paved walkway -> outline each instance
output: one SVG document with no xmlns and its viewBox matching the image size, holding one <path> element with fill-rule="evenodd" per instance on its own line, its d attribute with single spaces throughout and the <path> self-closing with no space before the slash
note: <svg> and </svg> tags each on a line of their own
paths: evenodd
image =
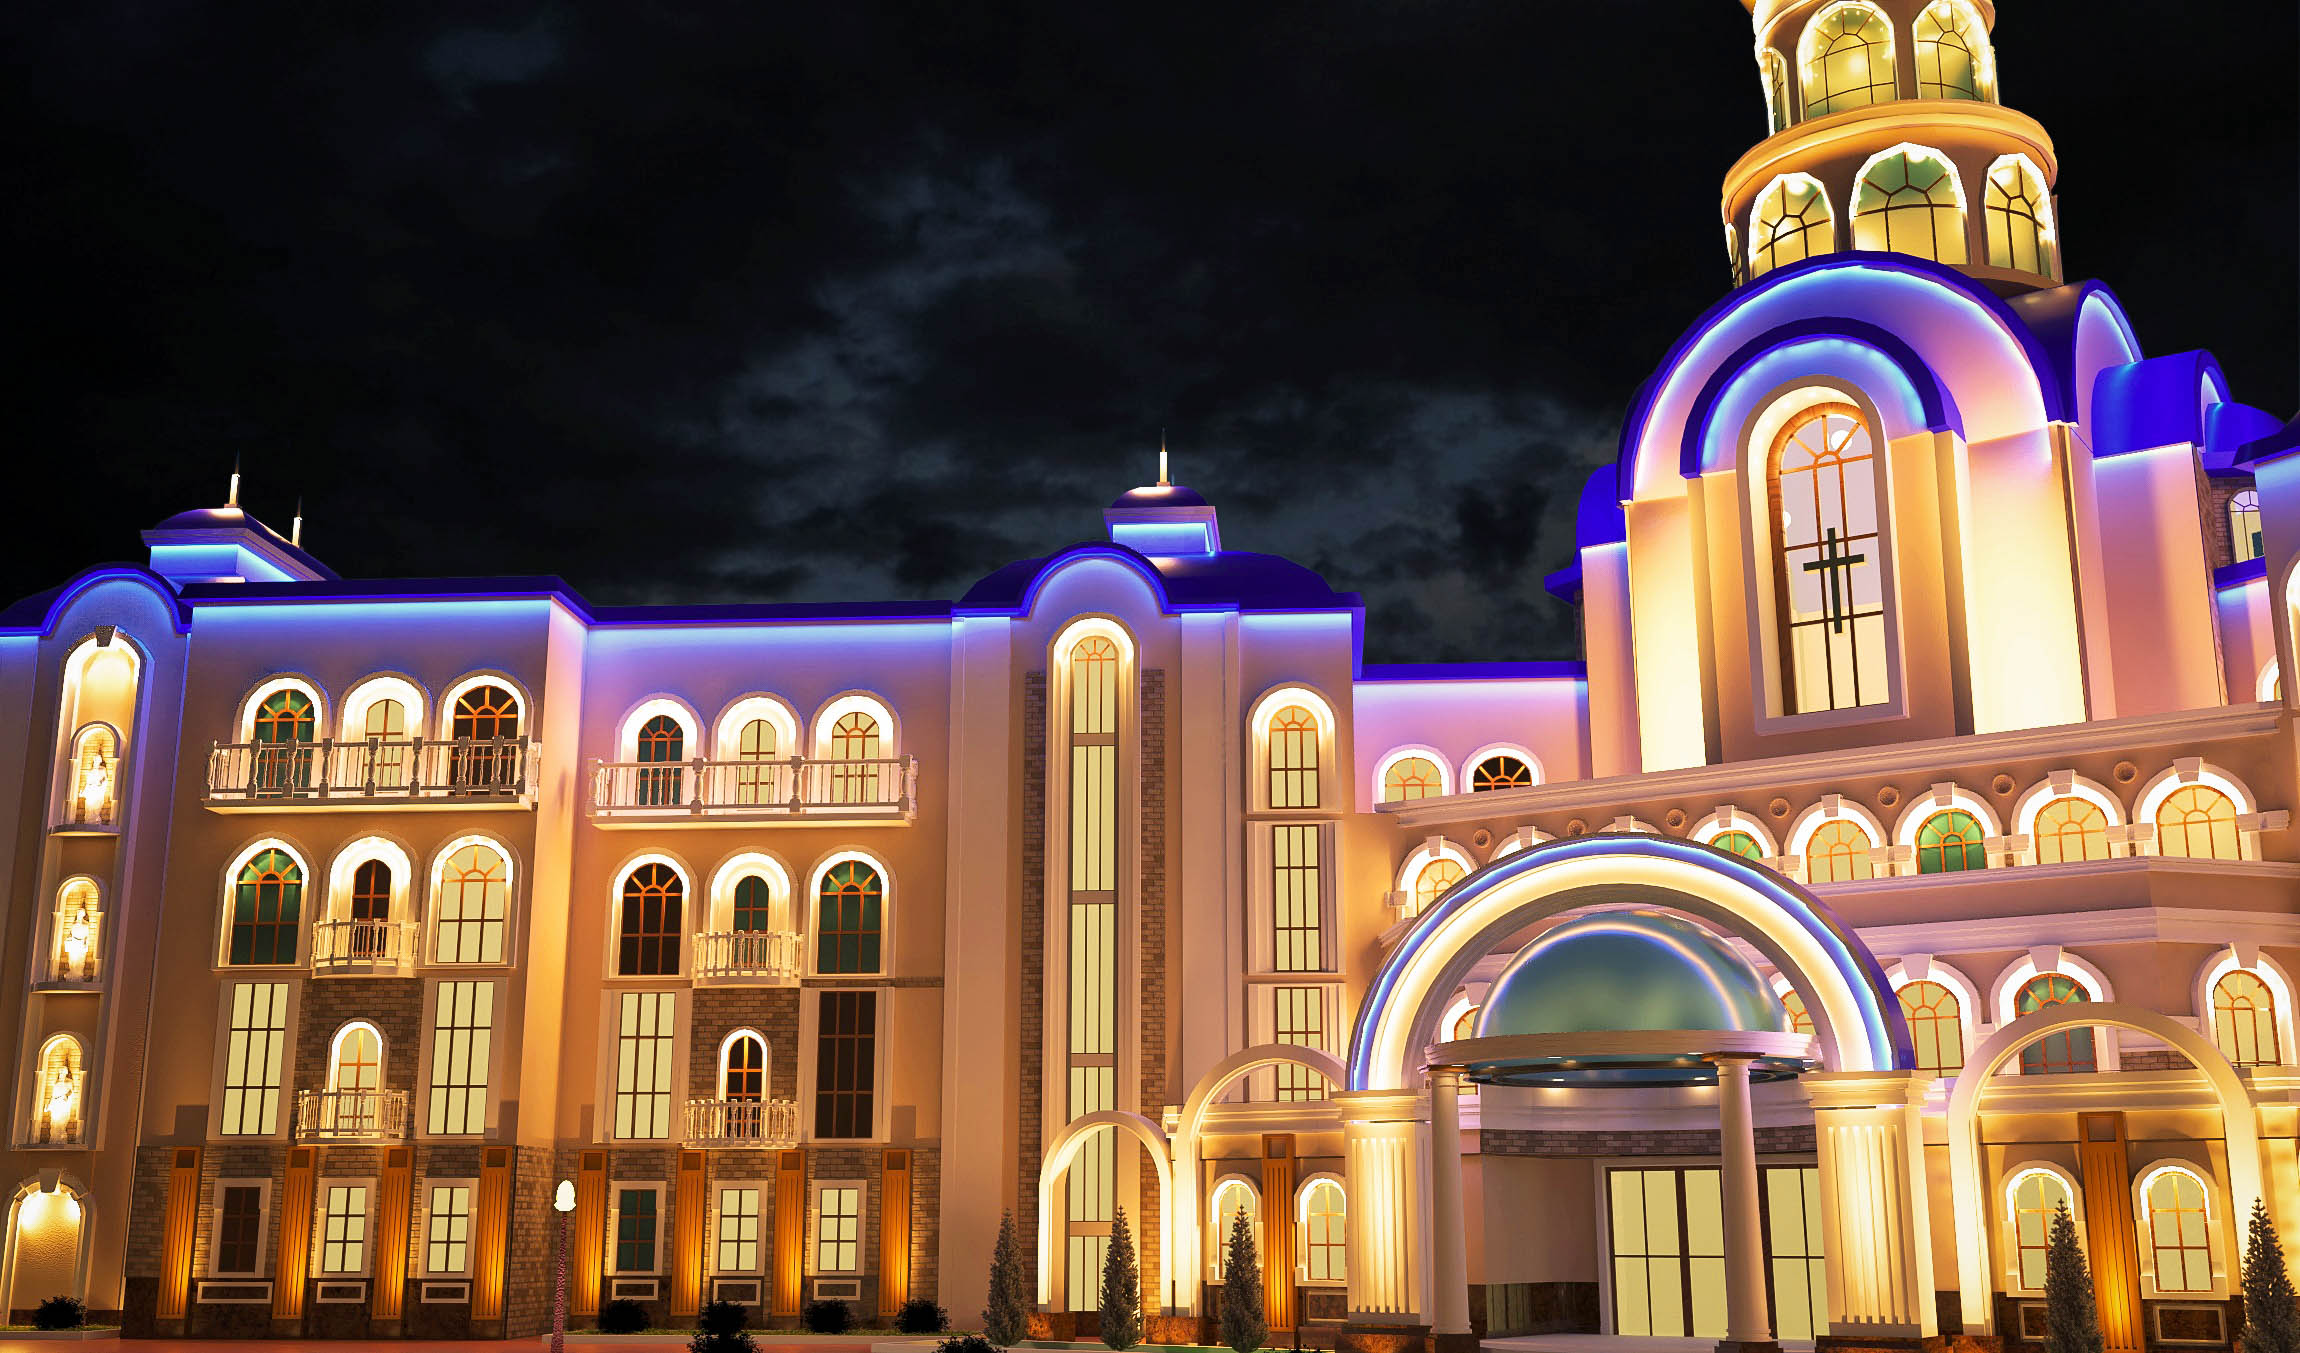
<svg viewBox="0 0 2300 1353">
<path fill-rule="evenodd" d="M 1482 1348 L 1497 1353 L 1711 1353 L 1717 1346 L 1716 1339 L 1656 1337 L 1607 1336 L 1598 1334 L 1552 1334 L 1490 1338 L 1483 1341 Z M 1782 1340 L 1779 1346 L 1787 1353 L 1812 1353 L 1813 1341 Z"/>
<path fill-rule="evenodd" d="M 250 1341 L 236 1345 L 269 1353 L 434 1353 L 507 1353 L 548 1347 L 546 1340 L 393 1340 L 389 1341 L 287 1340 Z M 17 1338 L 0 1333 L 0 1353 L 219 1353 L 235 1345 L 231 1341 L 215 1339 L 155 1340 L 122 1340 L 116 1337 L 73 1341 Z M 762 1353 L 870 1353 L 873 1341 L 814 1338 L 776 1342 L 771 1334 L 753 1334 Z M 595 1353 L 626 1349 L 647 1350 L 686 1348 L 687 1334 L 666 1334 L 646 1339 L 588 1339 L 572 1334 L 566 1340 L 567 1349 Z"/>
</svg>

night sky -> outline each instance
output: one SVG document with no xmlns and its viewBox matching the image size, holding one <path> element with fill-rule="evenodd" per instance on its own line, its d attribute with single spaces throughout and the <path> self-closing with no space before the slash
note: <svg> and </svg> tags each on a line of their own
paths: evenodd
<svg viewBox="0 0 2300 1353">
<path fill-rule="evenodd" d="M 1181 479 L 1218 504 L 1228 546 L 1289 554 L 1367 598 L 1370 660 L 1571 657 L 1572 617 L 1538 583 L 1571 555 L 1571 499 L 1590 466 L 1612 457 L 1623 405 L 1678 333 L 1729 284 L 1716 204 L 1722 171 L 1764 131 L 1747 15 L 1731 0 L 932 4 L 261 5 L 95 1 L 12 7 L 0 49 L 9 192 L 12 487 L 19 525 L 0 542 L 0 593 L 24 595 L 98 560 L 139 557 L 135 532 L 177 509 L 219 502 L 236 453 L 250 508 L 283 531 L 300 494 L 310 549 L 346 575 L 559 573 L 597 602 L 953 598 L 995 565 L 1100 533 L 1100 507 L 1153 472 L 1163 426 Z M 2300 400 L 2295 6 L 2264 1 L 1998 0 L 2001 87 L 2056 138 L 2067 273 L 2114 286 L 2152 354 L 2211 347 L 2242 400 L 2288 415 Z"/>
</svg>

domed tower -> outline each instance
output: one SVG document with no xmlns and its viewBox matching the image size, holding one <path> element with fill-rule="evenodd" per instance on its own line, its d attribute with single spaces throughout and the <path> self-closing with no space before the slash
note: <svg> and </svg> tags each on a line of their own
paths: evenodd
<svg viewBox="0 0 2300 1353">
<path fill-rule="evenodd" d="M 2057 166 L 2050 138 L 2035 120 L 1999 103 L 1991 0 L 1742 0 L 1752 12 L 1757 65 L 1771 133 L 1736 162 L 1723 179 L 1722 212 L 1737 285 L 1814 255 L 1843 250 L 1894 251 L 1947 263 L 2007 295 L 2060 284 L 2061 272 L 2052 198 Z"/>
</svg>

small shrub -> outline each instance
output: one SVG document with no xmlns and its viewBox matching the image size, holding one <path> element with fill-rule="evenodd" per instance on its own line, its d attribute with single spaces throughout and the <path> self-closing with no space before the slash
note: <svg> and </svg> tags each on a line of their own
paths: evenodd
<svg viewBox="0 0 2300 1353">
<path fill-rule="evenodd" d="M 949 1325 L 946 1311 L 928 1297 L 913 1297 L 904 1302 L 896 1315 L 895 1327 L 898 1332 L 906 1334 L 930 1334 L 948 1331 Z"/>
<path fill-rule="evenodd" d="M 965 1334 L 946 1339 L 937 1346 L 936 1353 L 999 1353 L 998 1347 L 980 1334 Z"/>
<path fill-rule="evenodd" d="M 750 1334 L 746 1332 L 748 1313 L 744 1307 L 731 1302 L 714 1301 L 702 1306 L 698 1316 L 698 1331 L 689 1341 L 690 1353 L 754 1353 L 756 1346 Z"/>
<path fill-rule="evenodd" d="M 843 1334 L 853 1327 L 852 1309 L 844 1300 L 828 1300 L 809 1300 L 803 1308 L 802 1321 L 806 1329 L 817 1334 Z"/>
<path fill-rule="evenodd" d="M 1027 1331 L 1027 1296 L 1012 1212 L 1008 1209 L 1003 1215 L 994 1248 L 989 1278 L 988 1303 L 983 1312 L 985 1342 L 994 1347 L 1011 1347 L 1023 1341 Z"/>
<path fill-rule="evenodd" d="M 87 1317 L 84 1303 L 78 1299 L 67 1295 L 58 1295 L 43 1300 L 36 1309 L 33 1322 L 37 1330 L 59 1330 L 78 1329 L 85 1325 Z"/>
<path fill-rule="evenodd" d="M 2300 1348 L 2300 1299 L 2296 1294 L 2287 1269 L 2279 1237 L 2262 1201 L 2255 1200 L 2249 1221 L 2241 1271 L 2244 1322 L 2239 1341 L 2240 1353 L 2296 1353 Z"/>
<path fill-rule="evenodd" d="M 648 1315 L 643 1305 L 637 1301 L 628 1299 L 613 1299 L 602 1304 L 597 1316 L 597 1328 L 601 1333 L 628 1334 L 643 1332 L 649 1325 Z"/>
</svg>

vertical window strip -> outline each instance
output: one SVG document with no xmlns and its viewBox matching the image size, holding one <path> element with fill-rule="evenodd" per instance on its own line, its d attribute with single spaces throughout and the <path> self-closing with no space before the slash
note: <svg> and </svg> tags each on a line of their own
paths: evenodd
<svg viewBox="0 0 2300 1353">
<path fill-rule="evenodd" d="M 492 1015 L 494 982 L 456 981 L 438 983 L 435 996 L 431 1071 L 428 1104 L 428 1131 L 434 1134 L 475 1134 L 484 1131 L 492 1046 Z"/>
<path fill-rule="evenodd" d="M 836 990 L 821 993 L 818 1011 L 814 1136 L 818 1138 L 867 1138 L 873 1135 L 875 1100 L 876 992 Z"/>
<path fill-rule="evenodd" d="M 284 983 L 243 983 L 234 985 L 225 1059 L 221 1135 L 268 1135 L 276 1131 L 286 1042 L 288 985 Z"/>
<path fill-rule="evenodd" d="M 673 992 L 626 992 L 620 994 L 613 1137 L 620 1140 L 661 1139 L 669 1137 L 673 1053 L 675 1037 Z"/>
<path fill-rule="evenodd" d="M 1286 987 L 1274 987 L 1274 1036 L 1277 1043 L 1325 1050 L 1324 988 L 1316 987 Z M 1276 1099 L 1283 1103 L 1326 1099 L 1328 1088 L 1324 1077 L 1304 1067 L 1286 1062 L 1275 1067 Z"/>
<path fill-rule="evenodd" d="M 493 963 L 502 961 L 509 878 L 502 857 L 487 845 L 471 844 L 457 850 L 441 869 L 439 914 L 435 944 L 435 962 Z"/>
<path fill-rule="evenodd" d="M 471 1188 L 467 1185 L 435 1185 L 431 1187 L 425 1227 L 425 1272 L 434 1275 L 459 1275 L 467 1273 L 471 1215 Z"/>
<path fill-rule="evenodd" d="M 1322 971 L 1325 965 L 1322 937 L 1322 828 L 1314 824 L 1277 826 L 1273 829 L 1272 884 L 1275 970 L 1285 972 Z"/>
</svg>

